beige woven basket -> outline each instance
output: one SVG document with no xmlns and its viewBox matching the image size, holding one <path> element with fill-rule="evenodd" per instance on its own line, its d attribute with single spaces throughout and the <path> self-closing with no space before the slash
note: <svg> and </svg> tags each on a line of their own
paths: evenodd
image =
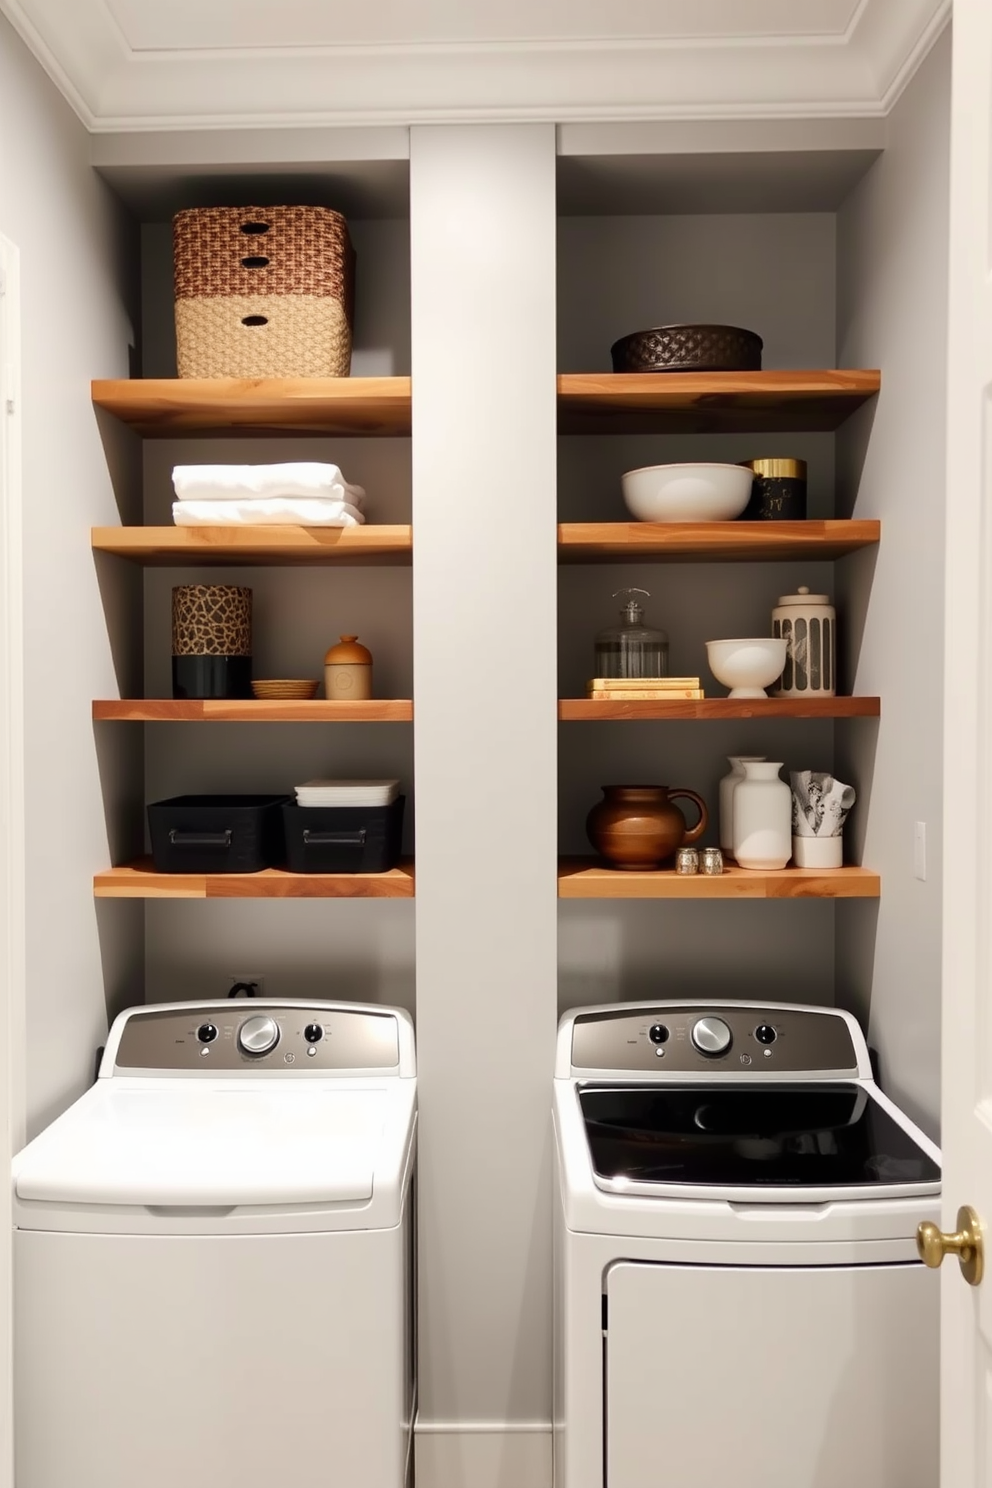
<svg viewBox="0 0 992 1488">
<path fill-rule="evenodd" d="M 194 208 L 176 214 L 173 225 L 177 359 L 179 377 L 234 377 L 347 376 L 350 370 L 354 283 L 354 255 L 345 218 L 330 209 L 317 207 Z"/>
</svg>

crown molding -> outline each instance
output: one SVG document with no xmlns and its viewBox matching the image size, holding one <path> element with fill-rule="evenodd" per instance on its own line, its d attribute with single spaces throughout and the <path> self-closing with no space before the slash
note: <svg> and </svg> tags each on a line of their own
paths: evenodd
<svg viewBox="0 0 992 1488">
<path fill-rule="evenodd" d="M 889 113 L 950 21 L 952 14 L 953 0 L 940 0 L 939 4 L 933 6 L 933 15 L 914 41 L 907 37 L 908 47 L 890 46 L 888 50 L 888 66 L 883 62 L 880 69 L 883 84 L 882 101 L 884 112 Z"/>
<path fill-rule="evenodd" d="M 674 36 L 639 39 L 359 45 L 321 47 L 140 51 L 131 48 L 103 0 L 0 0 L 4 13 L 92 133 L 468 122 L 591 121 L 885 117 L 948 19 L 952 0 L 861 0 L 844 31 L 818 34 Z"/>
<path fill-rule="evenodd" d="M 6 18 L 88 130 L 95 131 L 97 123 L 96 117 L 87 100 L 52 49 L 37 29 L 29 15 L 17 0 L 0 0 L 0 11 Z"/>
</svg>

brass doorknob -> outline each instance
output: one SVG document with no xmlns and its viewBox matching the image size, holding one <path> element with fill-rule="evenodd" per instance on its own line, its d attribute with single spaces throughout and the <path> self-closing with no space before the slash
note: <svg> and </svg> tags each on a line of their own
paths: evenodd
<svg viewBox="0 0 992 1488">
<path fill-rule="evenodd" d="M 921 1223 L 917 1230 L 916 1241 L 919 1258 L 929 1267 L 939 1269 L 946 1255 L 953 1254 L 957 1256 L 963 1277 L 969 1285 L 978 1286 L 982 1279 L 984 1267 L 983 1228 L 978 1216 L 970 1206 L 962 1206 L 957 1213 L 957 1232 L 952 1234 L 941 1231 L 937 1224 L 929 1221 Z"/>
</svg>

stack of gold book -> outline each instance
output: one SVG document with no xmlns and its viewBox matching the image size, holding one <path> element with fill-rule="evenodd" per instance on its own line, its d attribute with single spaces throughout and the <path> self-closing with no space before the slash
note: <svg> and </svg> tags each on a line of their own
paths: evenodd
<svg viewBox="0 0 992 1488">
<path fill-rule="evenodd" d="M 590 681 L 587 688 L 588 697 L 595 700 L 630 701 L 685 700 L 701 700 L 704 696 L 699 677 L 667 677 L 663 678 L 597 678 Z"/>
</svg>

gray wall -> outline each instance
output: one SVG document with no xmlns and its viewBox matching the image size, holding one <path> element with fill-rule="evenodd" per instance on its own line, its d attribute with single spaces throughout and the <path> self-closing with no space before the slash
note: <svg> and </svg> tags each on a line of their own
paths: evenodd
<svg viewBox="0 0 992 1488">
<path fill-rule="evenodd" d="M 414 905 L 403 902 L 247 902 L 231 904 L 148 901 L 144 907 L 146 931 L 145 997 L 150 1001 L 224 996 L 234 975 L 263 975 L 266 996 L 349 997 L 414 1007 Z M 144 575 L 145 696 L 171 696 L 171 589 L 176 584 L 221 582 L 247 585 L 253 590 L 254 676 L 323 678 L 323 654 L 342 632 L 356 632 L 373 653 L 376 696 L 413 697 L 412 578 L 411 567 L 274 568 L 148 569 Z M 407 799 L 404 823 L 405 851 L 413 852 L 415 815 L 412 725 L 157 724 L 144 730 L 146 801 L 195 791 L 286 791 L 314 776 L 399 776 Z M 379 524 L 411 522 L 411 440 L 310 438 L 148 440 L 143 449 L 143 520 L 152 525 L 171 525 L 172 468 L 179 463 L 314 460 L 338 462 L 349 480 L 366 488 L 368 519 Z M 356 339 L 352 370 L 355 375 L 406 374 L 410 368 L 410 224 L 379 218 L 349 223 L 357 255 Z M 142 365 L 147 376 L 175 376 L 171 225 L 152 221 L 141 226 L 143 330 Z"/>
<path fill-rule="evenodd" d="M 88 166 L 89 139 L 81 124 L 4 19 L 0 18 L 0 137 L 4 144 L 0 198 L 0 230 L 20 248 L 22 293 L 25 718 L 27 848 L 26 1118 L 32 1134 L 90 1082 L 95 1051 L 106 1031 L 107 1005 L 124 1001 L 140 982 L 141 916 L 135 905 L 94 905 L 91 875 L 130 846 L 140 788 L 140 752 L 91 723 L 91 701 L 140 680 L 140 645 L 129 620 L 137 593 L 138 574 L 113 560 L 95 564 L 89 543 L 90 524 L 115 524 L 140 498 L 137 444 L 118 430 L 98 427 L 88 392 L 91 377 L 129 374 L 128 244 L 115 202 Z"/>
<path fill-rule="evenodd" d="M 878 732 L 864 730 L 847 738 L 843 768 L 871 783 L 870 811 L 859 811 L 866 860 L 881 871 L 884 891 L 877 909 L 849 904 L 838 910 L 838 983 L 842 1000 L 869 1019 L 870 1036 L 880 1052 L 887 1089 L 933 1134 L 939 1122 L 939 1067 L 941 920 L 943 563 L 950 31 L 940 39 L 889 119 L 889 147 L 838 215 L 838 333 L 840 366 L 881 366 L 884 384 L 875 413 L 850 424 L 839 442 L 840 492 L 845 511 L 883 521 L 877 560 L 843 563 L 843 604 L 864 616 L 860 653 L 851 663 L 859 691 L 882 693 L 884 710 Z M 927 824 L 927 881 L 914 878 L 913 841 L 916 821 Z"/>
<path fill-rule="evenodd" d="M 743 325 L 763 335 L 765 367 L 830 367 L 835 361 L 835 216 L 828 213 L 564 217 L 558 223 L 558 356 L 560 371 L 608 370 L 610 342 L 640 326 L 692 320 Z M 834 1000 L 834 906 L 829 903 L 563 903 L 559 910 L 559 1007 L 621 998 L 694 995 L 761 996 L 831 1004 Z M 616 620 L 620 602 L 609 597 L 620 587 L 634 585 L 648 589 L 647 618 L 669 633 L 672 674 L 699 675 L 708 693 L 720 694 L 706 666 L 705 640 L 733 635 L 768 634 L 774 600 L 802 583 L 832 592 L 833 564 L 639 564 L 563 566 L 558 570 L 560 695 L 581 696 L 593 671 L 595 633 Z M 830 768 L 835 760 L 835 723 L 781 721 L 560 724 L 559 732 L 560 847 L 566 853 L 590 852 L 584 821 L 605 783 L 643 780 L 690 787 L 704 795 L 714 815 L 703 841 L 717 843 L 717 784 L 730 753 L 765 754 L 791 768 Z M 811 517 L 834 513 L 834 435 L 712 435 L 564 436 L 558 440 L 558 509 L 560 521 L 626 521 L 619 480 L 624 469 L 677 460 L 737 461 L 761 455 L 795 455 L 808 461 Z"/>
</svg>

